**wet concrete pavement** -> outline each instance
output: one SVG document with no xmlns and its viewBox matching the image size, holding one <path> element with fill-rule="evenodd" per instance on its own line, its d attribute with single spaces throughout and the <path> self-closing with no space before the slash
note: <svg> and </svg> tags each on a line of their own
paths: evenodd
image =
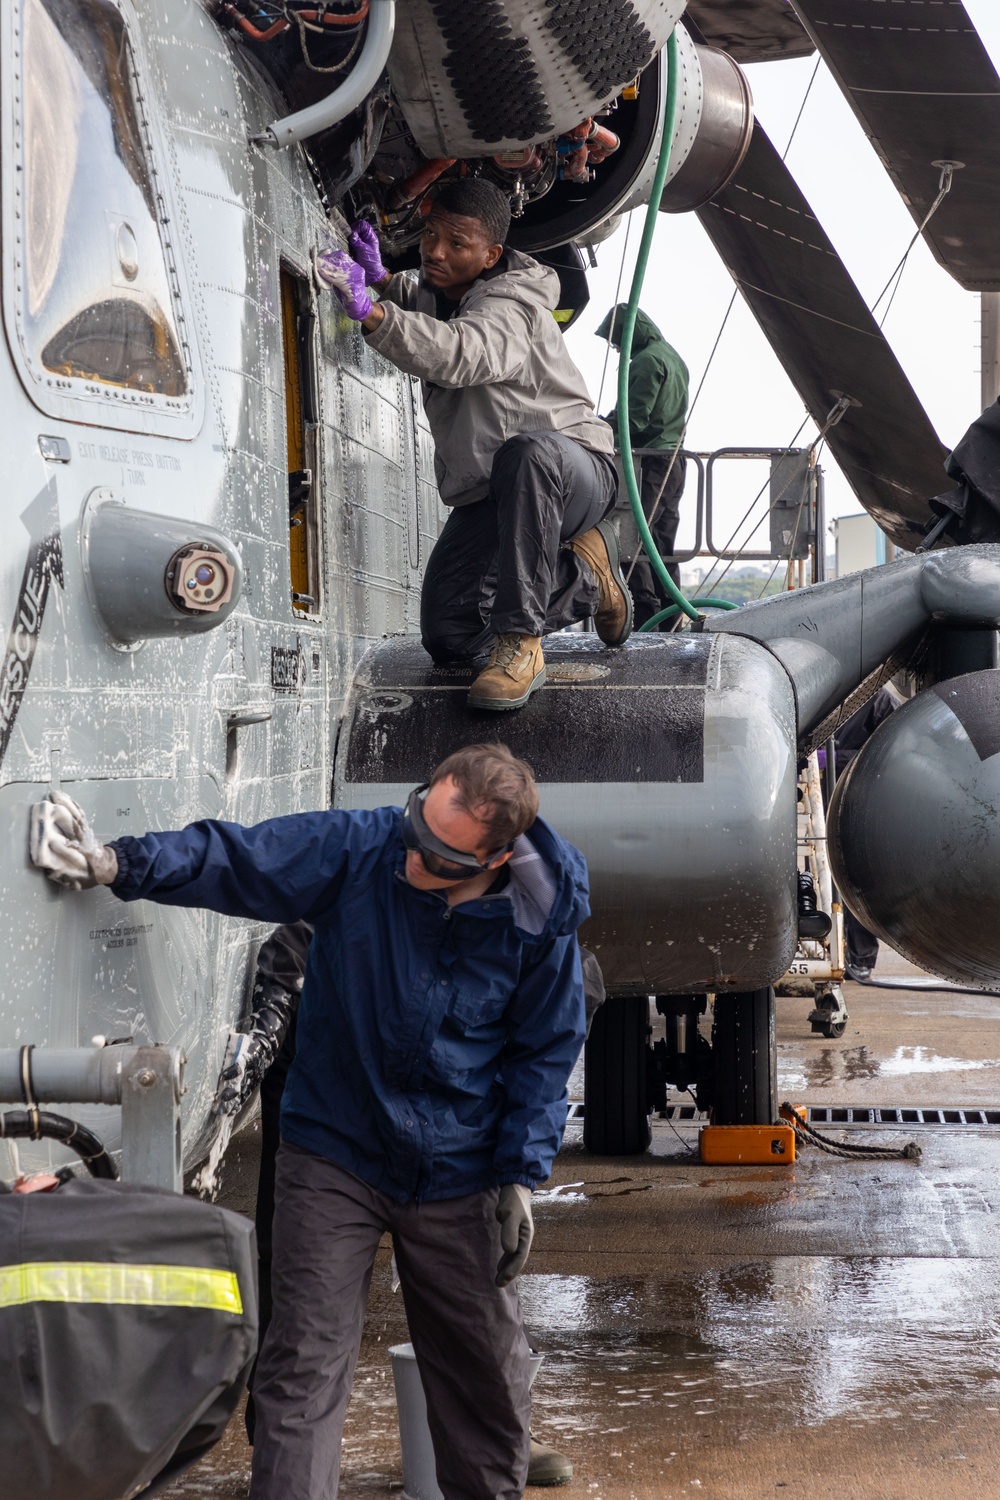
<svg viewBox="0 0 1000 1500">
<path fill-rule="evenodd" d="M 594 1159 L 583 1151 L 581 1125 L 572 1122 L 551 1183 L 536 1198 L 536 1241 L 521 1289 L 530 1334 L 547 1356 L 535 1386 L 534 1430 L 573 1459 L 577 1476 L 560 1493 L 568 1500 L 640 1500 L 679 1495 L 728 1500 L 774 1496 L 874 1500 L 986 1500 L 1000 1492 L 1000 1242 L 1000 1127 L 911 1126 L 900 1132 L 845 1132 L 840 1139 L 897 1144 L 916 1138 L 924 1150 L 921 1162 L 846 1162 L 807 1148 L 792 1167 L 704 1168 L 696 1157 L 697 1127 L 655 1121 L 652 1150 L 642 1158 Z M 806 999 L 778 1001 L 781 1095 L 797 1102 L 1000 1107 L 1000 998 L 853 987 L 846 992 L 852 1020 L 839 1042 L 810 1036 Z M 345 1441 L 342 1494 L 380 1500 L 400 1495 L 402 1476 L 387 1346 L 407 1338 L 400 1300 L 390 1291 L 388 1248 L 380 1250 Z M 238 1421 L 222 1446 L 164 1494 L 243 1500 L 250 1458 Z M 251 1130 L 231 1147 L 226 1201 L 245 1210 L 252 1201 L 256 1138 Z M 883 971 L 902 973 L 909 967 L 891 955 Z"/>
</svg>

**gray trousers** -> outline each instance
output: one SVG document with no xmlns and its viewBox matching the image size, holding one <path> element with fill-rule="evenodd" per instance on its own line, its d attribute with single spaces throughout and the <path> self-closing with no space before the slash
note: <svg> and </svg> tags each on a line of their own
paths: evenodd
<svg viewBox="0 0 1000 1500">
<path fill-rule="evenodd" d="M 436 663 L 479 659 L 490 652 L 496 634 L 507 633 L 543 636 L 594 614 L 598 603 L 598 588 L 588 565 L 565 544 L 596 525 L 613 507 L 618 486 L 611 456 L 594 453 L 560 432 L 518 434 L 502 444 L 493 459 L 489 495 L 483 500 L 453 508 L 428 560 L 421 592 L 421 633 L 423 645 Z"/>
<path fill-rule="evenodd" d="M 335 1500 L 338 1487 L 342 1428 L 356 1364 L 374 1258 L 383 1231 L 391 1232 L 410 1332 L 427 1400 L 439 1485 L 446 1500 L 519 1500 L 525 1483 L 529 1452 L 529 1350 L 515 1286 L 500 1290 L 493 1283 L 501 1252 L 495 1190 L 452 1200 L 398 1204 L 327 1160 L 283 1141 L 277 1156 L 272 1282 L 274 1309 L 254 1379 L 255 1429 L 250 1500 Z"/>
</svg>

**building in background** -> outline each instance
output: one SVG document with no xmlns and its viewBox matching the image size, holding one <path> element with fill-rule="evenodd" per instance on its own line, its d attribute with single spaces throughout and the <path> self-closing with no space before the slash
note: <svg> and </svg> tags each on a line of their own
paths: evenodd
<svg viewBox="0 0 1000 1500">
<path fill-rule="evenodd" d="M 681 565 L 681 588 L 691 598 L 701 595 L 724 599 L 735 604 L 743 604 L 778 592 L 784 585 L 784 563 L 781 567 L 762 565 L 727 565 L 717 560 L 711 567 L 705 567 L 695 563 Z"/>
<path fill-rule="evenodd" d="M 887 539 L 870 515 L 864 512 L 839 517 L 832 522 L 835 544 L 834 576 L 840 577 L 882 564 L 891 559 L 887 554 Z"/>
</svg>

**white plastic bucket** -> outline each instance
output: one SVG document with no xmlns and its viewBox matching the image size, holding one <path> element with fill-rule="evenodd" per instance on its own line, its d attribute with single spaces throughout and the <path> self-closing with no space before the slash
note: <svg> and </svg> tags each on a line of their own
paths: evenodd
<svg viewBox="0 0 1000 1500">
<path fill-rule="evenodd" d="M 403 1470 L 404 1500 L 444 1500 L 437 1482 L 434 1453 L 427 1417 L 426 1400 L 412 1344 L 390 1346 L 389 1353 L 391 1359 L 397 1405 Z M 532 1354 L 530 1382 L 534 1380 L 543 1358 L 541 1354 Z"/>
</svg>

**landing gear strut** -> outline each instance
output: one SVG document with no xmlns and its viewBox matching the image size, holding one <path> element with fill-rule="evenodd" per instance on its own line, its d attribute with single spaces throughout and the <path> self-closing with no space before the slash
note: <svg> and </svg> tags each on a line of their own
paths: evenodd
<svg viewBox="0 0 1000 1500">
<path fill-rule="evenodd" d="M 650 1046 L 649 1002 L 646 996 L 609 998 L 596 1013 L 586 1048 L 584 1144 L 594 1155 L 635 1155 L 647 1149 L 651 1140 L 650 1111 L 665 1109 L 667 1085 L 692 1090 L 700 1109 L 711 1111 L 713 1122 L 722 1125 L 771 1125 L 777 1117 L 775 1017 L 774 990 L 770 988 L 715 997 L 711 1046 L 701 1034 L 697 1023 L 707 1007 L 705 995 L 656 996 L 656 1006 L 666 1023 L 666 1039 Z"/>
</svg>

